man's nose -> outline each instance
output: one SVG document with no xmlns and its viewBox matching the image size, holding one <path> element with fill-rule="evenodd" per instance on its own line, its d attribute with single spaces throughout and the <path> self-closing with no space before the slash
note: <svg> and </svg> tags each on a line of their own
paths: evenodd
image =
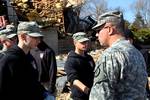
<svg viewBox="0 0 150 100">
<path fill-rule="evenodd" d="M 96 36 L 97 37 L 98 37 L 99 33 L 97 31 Z"/>
</svg>

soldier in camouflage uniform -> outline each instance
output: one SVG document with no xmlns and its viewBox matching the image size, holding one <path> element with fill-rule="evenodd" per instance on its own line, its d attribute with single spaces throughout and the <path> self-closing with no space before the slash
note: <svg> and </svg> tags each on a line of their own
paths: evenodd
<svg viewBox="0 0 150 100">
<path fill-rule="evenodd" d="M 95 69 L 95 74 L 93 87 L 92 87 L 90 95 L 90 100 L 146 100 L 146 91 L 145 87 L 147 82 L 147 78 L 146 65 L 144 59 L 142 55 L 129 41 L 125 40 L 124 35 L 123 37 L 124 31 L 124 25 L 123 14 L 119 11 L 113 11 L 102 14 L 99 18 L 97 25 L 93 27 L 97 32 L 98 39 L 101 45 L 104 46 L 108 47 L 102 54 L 100 58 L 98 60 Z"/>
</svg>

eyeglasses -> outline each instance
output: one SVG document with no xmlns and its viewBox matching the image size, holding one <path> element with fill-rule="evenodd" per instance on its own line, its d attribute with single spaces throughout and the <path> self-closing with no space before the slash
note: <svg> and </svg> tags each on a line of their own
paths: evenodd
<svg viewBox="0 0 150 100">
<path fill-rule="evenodd" d="M 110 26 L 106 26 L 101 28 L 100 28 L 97 30 L 95 31 L 98 33 L 102 30 L 108 28 L 110 28 Z"/>
</svg>

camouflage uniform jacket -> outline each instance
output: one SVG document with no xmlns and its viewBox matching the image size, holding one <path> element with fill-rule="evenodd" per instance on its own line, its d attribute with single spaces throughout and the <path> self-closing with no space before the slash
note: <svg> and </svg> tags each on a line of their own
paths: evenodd
<svg viewBox="0 0 150 100">
<path fill-rule="evenodd" d="M 145 88 L 147 80 L 146 64 L 142 55 L 138 50 L 127 41 L 123 39 L 118 39 L 112 46 L 106 49 L 98 60 L 95 69 L 95 74 L 93 87 L 92 87 L 90 95 L 90 100 L 146 100 L 146 92 Z"/>
</svg>

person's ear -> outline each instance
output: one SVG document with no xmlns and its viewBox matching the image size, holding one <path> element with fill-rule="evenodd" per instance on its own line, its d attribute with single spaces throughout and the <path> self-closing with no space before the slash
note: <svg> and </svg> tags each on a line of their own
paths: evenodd
<svg viewBox="0 0 150 100">
<path fill-rule="evenodd" d="M 107 34 L 112 35 L 113 34 L 114 28 L 113 27 L 109 27 L 109 31 L 108 29 L 109 33 Z"/>
<path fill-rule="evenodd" d="M 20 36 L 22 40 L 26 40 L 26 37 L 27 35 L 23 33 L 24 34 L 20 34 Z"/>
<path fill-rule="evenodd" d="M 73 40 L 74 45 L 76 45 L 76 41 Z"/>
</svg>

